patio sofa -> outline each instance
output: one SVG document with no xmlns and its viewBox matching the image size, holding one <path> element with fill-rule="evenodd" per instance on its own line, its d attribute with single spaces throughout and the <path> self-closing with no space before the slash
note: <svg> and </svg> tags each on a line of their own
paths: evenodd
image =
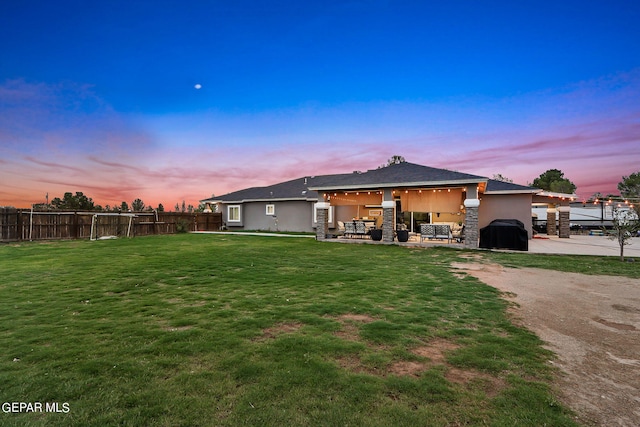
<svg viewBox="0 0 640 427">
<path fill-rule="evenodd" d="M 353 237 L 361 238 L 368 237 L 370 233 L 369 234 L 369 230 L 364 221 L 348 221 L 344 223 L 344 236 L 348 238 L 355 238 Z"/>
</svg>

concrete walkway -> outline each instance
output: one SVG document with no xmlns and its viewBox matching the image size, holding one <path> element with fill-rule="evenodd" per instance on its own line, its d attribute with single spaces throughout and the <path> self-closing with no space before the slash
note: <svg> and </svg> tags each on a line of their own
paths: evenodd
<svg viewBox="0 0 640 427">
<path fill-rule="evenodd" d="M 568 238 L 561 239 L 556 236 L 551 236 L 541 235 L 541 238 L 535 238 L 529 241 L 529 253 L 536 253 L 559 254 L 584 255 L 609 256 L 619 256 L 620 249 L 617 241 L 603 236 L 573 235 Z M 640 257 L 640 238 L 631 238 L 628 245 L 624 246 L 624 257 Z"/>
<path fill-rule="evenodd" d="M 315 238 L 315 235 L 307 234 L 291 234 L 281 233 L 259 232 L 248 232 L 218 231 L 196 231 L 190 233 L 197 234 L 210 234 L 233 235 L 251 236 L 272 237 L 279 237 L 302 238 Z"/>
</svg>

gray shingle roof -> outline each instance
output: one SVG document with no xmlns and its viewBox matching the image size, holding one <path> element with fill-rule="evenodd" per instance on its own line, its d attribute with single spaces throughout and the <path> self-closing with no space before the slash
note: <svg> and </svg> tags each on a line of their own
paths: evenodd
<svg viewBox="0 0 640 427">
<path fill-rule="evenodd" d="M 542 190 L 535 188 L 512 183 L 494 180 L 489 180 L 485 189 L 485 193 L 496 193 L 494 194 L 503 193 L 536 193 Z"/>
<path fill-rule="evenodd" d="M 364 172 L 303 177 L 269 186 L 249 188 L 204 200 L 201 202 L 222 202 L 227 203 L 248 201 L 279 200 L 317 200 L 319 191 L 359 189 L 394 187 L 451 185 L 463 185 L 475 183 L 487 182 L 487 191 L 498 192 L 535 192 L 533 188 L 505 182 L 490 180 L 485 177 L 415 164 L 407 162 L 404 162 Z"/>
<path fill-rule="evenodd" d="M 334 190 L 358 188 L 371 188 L 412 186 L 423 185 L 440 185 L 463 184 L 486 182 L 489 178 L 444 169 L 440 169 L 406 162 L 395 164 L 366 172 L 341 175 L 335 179 L 323 185 L 310 186 L 315 190 Z"/>
<path fill-rule="evenodd" d="M 201 202 L 223 202 L 227 203 L 234 202 L 272 200 L 316 200 L 318 197 L 318 193 L 309 189 L 310 186 L 317 185 L 324 185 L 328 182 L 338 179 L 341 175 L 323 175 L 321 176 L 313 176 L 303 177 L 269 186 L 261 187 L 253 187 L 237 191 L 203 200 Z"/>
</svg>

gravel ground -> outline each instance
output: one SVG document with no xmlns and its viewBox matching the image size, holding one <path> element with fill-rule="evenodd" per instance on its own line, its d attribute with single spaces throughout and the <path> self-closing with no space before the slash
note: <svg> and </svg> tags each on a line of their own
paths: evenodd
<svg viewBox="0 0 640 427">
<path fill-rule="evenodd" d="M 472 263 L 453 264 L 457 271 L 463 271 L 504 292 L 505 298 L 515 303 L 512 314 L 515 323 L 522 325 L 537 334 L 557 356 L 551 363 L 560 369 L 556 384 L 561 401 L 576 412 L 578 420 L 581 424 L 589 426 L 640 426 L 640 280 L 627 278 L 607 276 L 593 276 L 531 268 L 513 269 L 491 264 Z"/>
</svg>

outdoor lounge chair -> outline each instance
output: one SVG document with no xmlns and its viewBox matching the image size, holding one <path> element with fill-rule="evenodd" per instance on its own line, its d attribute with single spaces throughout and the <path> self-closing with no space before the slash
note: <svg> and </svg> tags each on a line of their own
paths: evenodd
<svg viewBox="0 0 640 427">
<path fill-rule="evenodd" d="M 451 243 L 452 236 L 450 226 L 447 224 L 422 224 L 420 227 L 420 240 L 421 242 L 427 239 L 431 239 L 446 240 Z"/>
<path fill-rule="evenodd" d="M 452 237 L 456 242 L 460 243 L 464 241 L 465 233 L 465 226 L 463 223 L 461 226 L 457 226 L 457 228 L 452 229 Z"/>
<path fill-rule="evenodd" d="M 355 236 L 356 232 L 355 223 L 351 221 L 349 221 L 344 223 L 345 230 L 343 235 L 347 238 L 352 238 Z"/>
</svg>

